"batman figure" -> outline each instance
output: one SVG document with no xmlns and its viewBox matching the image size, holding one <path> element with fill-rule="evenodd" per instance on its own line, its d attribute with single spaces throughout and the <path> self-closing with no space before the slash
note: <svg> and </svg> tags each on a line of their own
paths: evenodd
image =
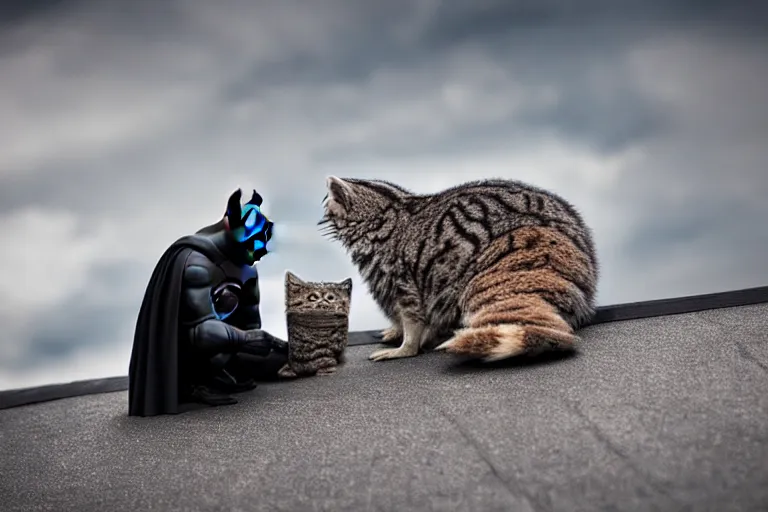
<svg viewBox="0 0 768 512">
<path fill-rule="evenodd" d="M 129 371 L 129 416 L 149 416 L 181 413 L 189 404 L 224 405 L 238 403 L 230 394 L 255 388 L 254 375 L 244 371 L 243 359 L 262 359 L 274 354 L 279 358 L 287 358 L 287 343 L 261 329 L 258 277 L 254 264 L 267 254 L 267 244 L 272 235 L 273 224 L 261 211 L 262 198 L 254 189 L 252 198 L 242 206 L 240 189 L 230 196 L 224 217 L 218 222 L 179 239 L 167 249 L 158 262 L 150 279 L 137 320 Z"/>
</svg>

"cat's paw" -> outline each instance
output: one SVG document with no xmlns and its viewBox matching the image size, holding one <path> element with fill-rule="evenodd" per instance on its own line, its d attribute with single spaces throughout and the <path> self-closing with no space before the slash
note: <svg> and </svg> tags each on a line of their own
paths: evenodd
<svg viewBox="0 0 768 512">
<path fill-rule="evenodd" d="M 296 372 L 291 368 L 289 364 L 286 363 L 278 372 L 278 376 L 282 377 L 283 378 L 295 378 L 298 376 Z"/>
<path fill-rule="evenodd" d="M 414 352 L 403 350 L 403 347 L 398 347 L 400 348 L 384 349 L 373 352 L 369 357 L 369 360 L 376 361 L 381 361 L 386 360 L 403 358 L 412 357 L 417 355 L 418 351 Z"/>
<path fill-rule="evenodd" d="M 380 339 L 384 343 L 390 343 L 401 340 L 403 335 L 402 331 L 398 328 L 393 326 L 383 330 L 379 334 Z"/>
<path fill-rule="evenodd" d="M 335 374 L 337 372 L 337 368 L 336 366 L 332 366 L 330 367 L 326 367 L 319 369 L 316 373 L 316 375 L 321 376 L 326 376 Z"/>
</svg>

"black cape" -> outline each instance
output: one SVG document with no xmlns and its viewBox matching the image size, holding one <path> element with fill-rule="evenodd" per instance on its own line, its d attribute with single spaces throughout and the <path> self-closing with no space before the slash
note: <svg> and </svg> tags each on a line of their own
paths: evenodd
<svg viewBox="0 0 768 512">
<path fill-rule="evenodd" d="M 183 272 L 188 258 L 192 252 L 200 252 L 216 264 L 224 257 L 209 239 L 195 234 L 179 239 L 167 249 L 158 262 L 149 281 L 137 319 L 129 370 L 129 416 L 149 416 L 178 413 L 181 405 L 180 394 L 180 382 L 183 378 L 184 347 L 179 344 L 179 319 Z"/>
</svg>

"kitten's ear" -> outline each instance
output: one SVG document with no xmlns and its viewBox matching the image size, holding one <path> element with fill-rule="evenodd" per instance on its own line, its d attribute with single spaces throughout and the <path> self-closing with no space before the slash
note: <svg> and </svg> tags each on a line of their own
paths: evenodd
<svg viewBox="0 0 768 512">
<path fill-rule="evenodd" d="M 351 278 L 346 279 L 340 283 L 343 288 L 349 293 L 351 293 L 352 289 L 352 285 L 353 283 Z"/>
<path fill-rule="evenodd" d="M 285 283 L 288 285 L 302 285 L 306 283 L 295 275 L 291 271 L 286 271 L 285 276 Z"/>
<path fill-rule="evenodd" d="M 351 185 L 342 179 L 335 176 L 329 176 L 326 180 L 326 185 L 328 192 L 329 199 L 337 203 L 346 208 L 348 204 L 348 198 L 352 190 Z"/>
</svg>

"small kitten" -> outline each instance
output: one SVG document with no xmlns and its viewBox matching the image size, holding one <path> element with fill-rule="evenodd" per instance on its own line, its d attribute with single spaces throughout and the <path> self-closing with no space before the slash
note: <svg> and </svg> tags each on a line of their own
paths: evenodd
<svg viewBox="0 0 768 512">
<path fill-rule="evenodd" d="M 289 271 L 285 275 L 285 296 L 289 351 L 289 361 L 277 372 L 281 377 L 290 378 L 307 375 L 329 375 L 335 373 L 338 365 L 343 362 L 343 355 L 348 343 L 348 323 L 350 308 L 352 284 L 351 277 L 338 283 L 328 282 L 305 282 Z"/>
<path fill-rule="evenodd" d="M 328 177 L 324 217 L 319 223 L 346 248 L 375 300 L 392 323 L 383 333 L 384 341 L 400 341 L 400 347 L 375 351 L 369 358 L 376 361 L 416 356 L 422 349 L 432 348 L 487 361 L 492 361 L 548 349 L 571 349 L 578 340 L 575 331 L 593 316 L 598 275 L 598 261 L 590 229 L 570 202 L 547 190 L 513 180 L 490 179 L 466 183 L 432 194 L 415 194 L 395 184 L 379 180 L 343 178 Z M 455 330 L 453 337 L 435 347 L 436 343 L 446 329 Z"/>
</svg>

